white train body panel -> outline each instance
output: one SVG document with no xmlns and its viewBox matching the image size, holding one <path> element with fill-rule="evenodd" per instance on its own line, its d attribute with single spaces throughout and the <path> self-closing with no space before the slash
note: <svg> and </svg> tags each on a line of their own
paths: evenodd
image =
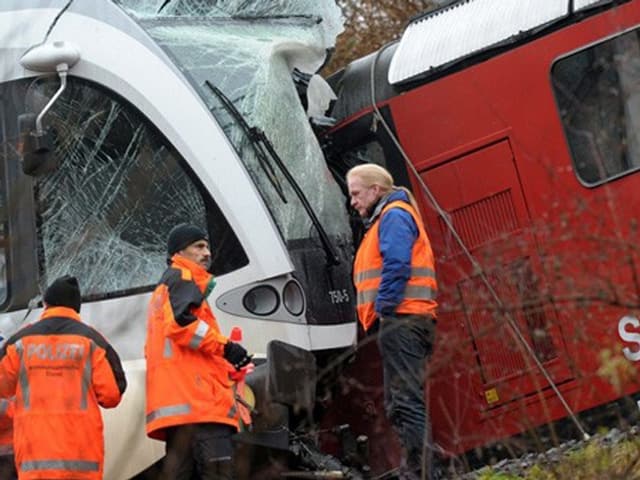
<svg viewBox="0 0 640 480">
<path fill-rule="evenodd" d="M 209 202 L 214 201 L 243 251 L 244 260 L 217 275 L 217 286 L 209 300 L 225 334 L 234 326 L 243 327 L 245 347 L 262 357 L 270 340 L 277 339 L 310 350 L 341 348 L 352 344 L 355 338 L 354 318 L 346 314 L 353 300 L 347 296 L 343 305 L 336 305 L 336 295 L 308 291 L 322 283 L 315 280 L 313 272 L 298 275 L 301 266 L 314 263 L 302 248 L 296 266 L 291 253 L 296 240 L 317 250 L 318 241 L 311 221 L 307 238 L 298 239 L 283 233 L 287 225 L 273 216 L 281 207 L 271 206 L 234 146 L 198 90 L 176 63 L 123 9 L 106 1 L 73 4 L 59 18 L 45 42 L 65 41 L 79 49 L 80 59 L 68 72 L 72 91 L 103 89 L 145 121 L 151 131 L 167 145 L 148 154 L 160 157 L 169 149 L 202 195 L 209 223 Z M 68 260 L 53 253 L 59 230 L 47 230 L 47 222 L 56 216 L 42 205 L 48 186 L 47 174 L 30 178 L 19 171 L 14 153 L 0 156 L 6 189 L 2 206 L 6 208 L 1 235 L 5 290 L 0 317 L 0 331 L 5 338 L 26 322 L 36 321 L 42 311 L 36 294 L 60 272 L 78 275 L 85 298 L 80 316 L 108 338 L 122 358 L 129 386 L 120 407 L 104 412 L 106 447 L 105 479 L 110 480 L 130 478 L 164 455 L 164 444 L 147 439 L 144 432 L 144 345 L 146 330 L 146 308 L 153 286 L 160 276 L 128 284 L 122 273 L 113 292 L 87 281 L 111 264 L 144 257 L 146 261 L 132 262 L 131 276 L 137 278 L 153 264 L 146 256 L 150 247 L 154 252 L 158 272 L 163 271 L 163 234 L 144 244 L 128 244 L 123 238 L 136 232 L 129 224 L 138 218 L 112 220 L 115 208 L 106 211 L 104 223 L 117 226 L 104 237 L 105 248 L 90 251 L 96 259 L 96 272 L 73 270 L 92 263 L 75 260 L 69 243 L 63 243 L 69 254 Z M 12 111 L 24 102 L 17 92 L 40 95 L 48 89 L 29 82 L 43 75 L 19 64 L 25 51 L 42 42 L 48 29 L 67 1 L 6 1 L 0 5 L 0 85 L 13 104 L 0 107 L 4 137 L 0 135 L 0 143 L 7 153 L 16 138 L 7 125 L 15 124 Z M 281 57 L 299 65 L 318 67 L 324 53 L 324 45 L 297 44 L 284 40 L 272 50 L 284 52 Z M 324 186 L 325 179 L 318 184 L 318 192 L 309 191 L 312 207 L 322 208 L 322 199 L 334 197 L 335 209 L 342 217 L 331 214 L 330 229 L 348 232 L 344 200 Z M 306 295 L 300 311 L 287 311 L 284 293 L 291 281 L 302 287 Z M 86 254 L 81 242 L 89 242 L 104 225 L 98 223 L 92 228 L 80 224 L 69 232 L 70 237 L 78 236 L 78 252 Z M 122 178 L 122 188 L 113 189 L 113 195 L 122 195 L 124 209 L 145 197 Z M 261 312 L 258 303 L 267 297 L 246 293 L 259 284 L 275 295 L 276 309 Z M 339 250 L 343 259 L 337 289 L 343 293 L 348 286 L 345 263 L 350 255 L 346 240 Z M 57 122 L 57 146 L 79 135 L 78 131 L 63 132 L 64 122 Z M 300 136 L 300 158 L 320 151 L 319 146 L 302 144 L 314 136 Z M 300 131 L 311 131 L 301 105 L 299 109 Z M 148 153 L 131 141 L 133 162 Z M 87 156 L 87 170 L 75 183 L 92 175 L 93 160 Z M 94 195 L 96 212 L 111 200 Z M 341 319 L 323 316 L 334 307 L 340 309 Z M 105 197 L 111 194 L 109 179 L 104 182 Z M 56 87 L 60 83 L 55 74 L 47 82 Z M 88 146 L 104 147 L 92 136 Z M 87 224 L 95 220 L 88 205 Z M 295 160 L 283 158 L 295 171 Z M 30 257 L 24 245 L 35 246 Z M 112 267 L 126 274 L 126 265 Z M 288 189 L 288 205 L 295 200 Z M 73 116 L 82 105 L 68 111 Z M 44 123 L 56 115 L 45 114 Z M 257 73 L 269 76 L 269 68 Z M 103 109 L 93 115 L 107 115 Z M 35 308 L 27 309 L 28 299 Z"/>
</svg>

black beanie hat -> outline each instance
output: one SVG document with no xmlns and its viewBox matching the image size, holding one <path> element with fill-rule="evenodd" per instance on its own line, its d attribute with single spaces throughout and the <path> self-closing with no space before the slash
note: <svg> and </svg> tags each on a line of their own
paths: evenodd
<svg viewBox="0 0 640 480">
<path fill-rule="evenodd" d="M 74 276 L 66 275 L 55 280 L 46 290 L 44 294 L 43 299 L 47 306 L 61 306 L 71 308 L 80 313 L 81 301 L 81 295 L 77 279 Z"/>
<path fill-rule="evenodd" d="M 207 240 L 207 235 L 205 231 L 196 225 L 184 223 L 176 226 L 170 231 L 167 242 L 168 254 L 171 256 L 187 247 L 193 243 L 200 240 Z"/>
</svg>

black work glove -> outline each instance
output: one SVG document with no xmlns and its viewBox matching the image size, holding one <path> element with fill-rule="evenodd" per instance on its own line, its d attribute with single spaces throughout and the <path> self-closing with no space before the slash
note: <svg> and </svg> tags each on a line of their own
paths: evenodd
<svg viewBox="0 0 640 480">
<path fill-rule="evenodd" d="M 230 341 L 224 345 L 224 352 L 223 357 L 237 370 L 238 370 L 250 363 L 252 359 L 252 356 L 248 354 L 247 350 L 239 344 L 231 341 Z"/>
</svg>

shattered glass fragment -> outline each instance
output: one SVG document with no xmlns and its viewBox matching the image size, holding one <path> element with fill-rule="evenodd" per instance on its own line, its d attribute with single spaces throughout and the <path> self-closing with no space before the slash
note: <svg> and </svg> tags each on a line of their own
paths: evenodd
<svg viewBox="0 0 640 480">
<path fill-rule="evenodd" d="M 311 220 L 282 174 L 276 170 L 277 184 L 283 186 L 285 203 L 249 145 L 249 141 L 221 106 L 205 85 L 207 81 L 220 89 L 243 115 L 249 125 L 261 129 L 271 141 L 275 149 L 315 209 L 321 223 L 331 236 L 347 238 L 350 234 L 343 198 L 326 166 L 323 154 L 302 106 L 291 75 L 294 69 L 311 77 L 326 61 L 327 49 L 333 46 L 342 24 L 341 12 L 333 1 L 283 1 L 273 2 L 222 1 L 216 2 L 172 1 L 157 15 L 158 2 L 139 3 L 125 0 L 119 3 L 133 15 L 159 45 L 163 47 L 197 90 L 229 138 L 258 187 L 285 241 L 314 237 L 316 233 Z"/>
</svg>

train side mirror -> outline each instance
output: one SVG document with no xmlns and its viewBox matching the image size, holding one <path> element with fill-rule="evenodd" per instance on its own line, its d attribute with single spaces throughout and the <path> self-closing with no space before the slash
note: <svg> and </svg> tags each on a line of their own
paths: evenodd
<svg viewBox="0 0 640 480">
<path fill-rule="evenodd" d="M 54 135 L 51 129 L 43 127 L 43 118 L 66 89 L 68 70 L 78 62 L 81 53 L 76 46 L 71 43 L 63 41 L 56 41 L 51 43 L 45 43 L 33 46 L 24 53 L 20 60 L 22 66 L 30 70 L 47 74 L 57 73 L 60 80 L 60 86 L 53 96 L 38 114 L 32 113 L 26 113 L 19 116 L 18 120 L 20 136 L 20 143 L 19 147 L 23 172 L 28 175 L 37 175 L 57 169 L 54 153 Z"/>
<path fill-rule="evenodd" d="M 58 165 L 54 155 L 54 133 L 50 128 L 42 129 L 39 132 L 36 128 L 36 114 L 32 113 L 27 113 L 18 116 L 19 138 L 18 150 L 20 154 L 21 166 L 24 174 L 32 176 L 39 175 L 50 172 L 56 169 Z"/>
</svg>

